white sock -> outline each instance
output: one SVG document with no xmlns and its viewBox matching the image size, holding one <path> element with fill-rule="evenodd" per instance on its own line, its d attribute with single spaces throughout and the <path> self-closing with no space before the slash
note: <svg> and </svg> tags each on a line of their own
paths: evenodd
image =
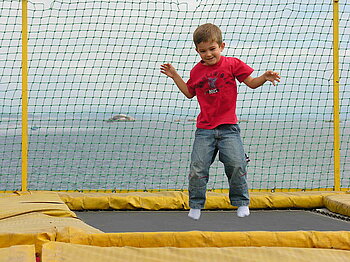
<svg viewBox="0 0 350 262">
<path fill-rule="evenodd" d="M 247 206 L 240 206 L 239 208 L 238 206 L 237 212 L 237 216 L 240 217 L 245 217 L 250 215 L 249 207 Z"/>
<path fill-rule="evenodd" d="M 188 216 L 189 217 L 195 220 L 198 220 L 200 217 L 201 213 L 201 209 L 190 209 Z"/>
</svg>

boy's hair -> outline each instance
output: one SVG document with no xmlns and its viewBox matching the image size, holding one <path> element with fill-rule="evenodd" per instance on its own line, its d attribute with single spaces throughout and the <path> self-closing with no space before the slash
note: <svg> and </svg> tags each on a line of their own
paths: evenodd
<svg viewBox="0 0 350 262">
<path fill-rule="evenodd" d="M 193 36 L 193 40 L 196 47 L 199 43 L 204 42 L 217 42 L 220 46 L 223 42 L 222 37 L 222 33 L 220 29 L 220 28 L 215 25 L 210 23 L 207 23 L 200 26 L 194 31 Z"/>
</svg>

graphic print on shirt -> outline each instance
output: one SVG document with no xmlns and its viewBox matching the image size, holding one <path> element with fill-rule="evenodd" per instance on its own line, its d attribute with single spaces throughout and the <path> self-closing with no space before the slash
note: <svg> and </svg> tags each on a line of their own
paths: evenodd
<svg viewBox="0 0 350 262">
<path fill-rule="evenodd" d="M 216 84 L 215 84 L 217 80 L 217 78 L 208 78 L 209 88 L 211 88 L 207 91 L 209 95 L 210 94 L 213 94 L 219 92 L 219 90 L 220 89 L 216 88 Z"/>
<path fill-rule="evenodd" d="M 199 84 L 199 88 L 201 88 L 205 87 L 205 83 L 208 83 L 207 90 L 205 90 L 205 94 L 212 95 L 217 93 L 220 92 L 221 88 L 222 88 L 226 85 L 234 84 L 233 83 L 234 79 L 231 78 L 233 77 L 227 77 L 226 78 L 225 73 L 214 72 L 210 74 L 203 77 L 202 80 Z"/>
</svg>

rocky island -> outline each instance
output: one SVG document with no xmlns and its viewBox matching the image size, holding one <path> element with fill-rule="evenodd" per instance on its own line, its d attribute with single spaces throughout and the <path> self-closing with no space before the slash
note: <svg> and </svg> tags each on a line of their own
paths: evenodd
<svg viewBox="0 0 350 262">
<path fill-rule="evenodd" d="M 135 118 L 134 118 L 130 116 L 124 115 L 126 114 L 119 114 L 115 115 L 107 120 L 105 121 L 109 122 L 124 121 L 135 121 Z"/>
</svg>

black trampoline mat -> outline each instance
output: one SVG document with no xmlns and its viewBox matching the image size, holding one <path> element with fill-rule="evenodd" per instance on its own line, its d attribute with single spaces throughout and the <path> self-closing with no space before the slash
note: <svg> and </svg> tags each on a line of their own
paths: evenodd
<svg viewBox="0 0 350 262">
<path fill-rule="evenodd" d="M 202 211 L 201 218 L 197 221 L 190 219 L 187 215 L 189 211 L 76 211 L 77 216 L 86 223 L 106 233 L 139 232 L 169 232 L 200 231 L 232 232 L 239 231 L 350 231 L 350 222 L 321 214 L 305 210 L 251 210 L 251 215 L 244 218 L 240 218 L 236 216 L 236 211 L 231 211 Z"/>
</svg>

